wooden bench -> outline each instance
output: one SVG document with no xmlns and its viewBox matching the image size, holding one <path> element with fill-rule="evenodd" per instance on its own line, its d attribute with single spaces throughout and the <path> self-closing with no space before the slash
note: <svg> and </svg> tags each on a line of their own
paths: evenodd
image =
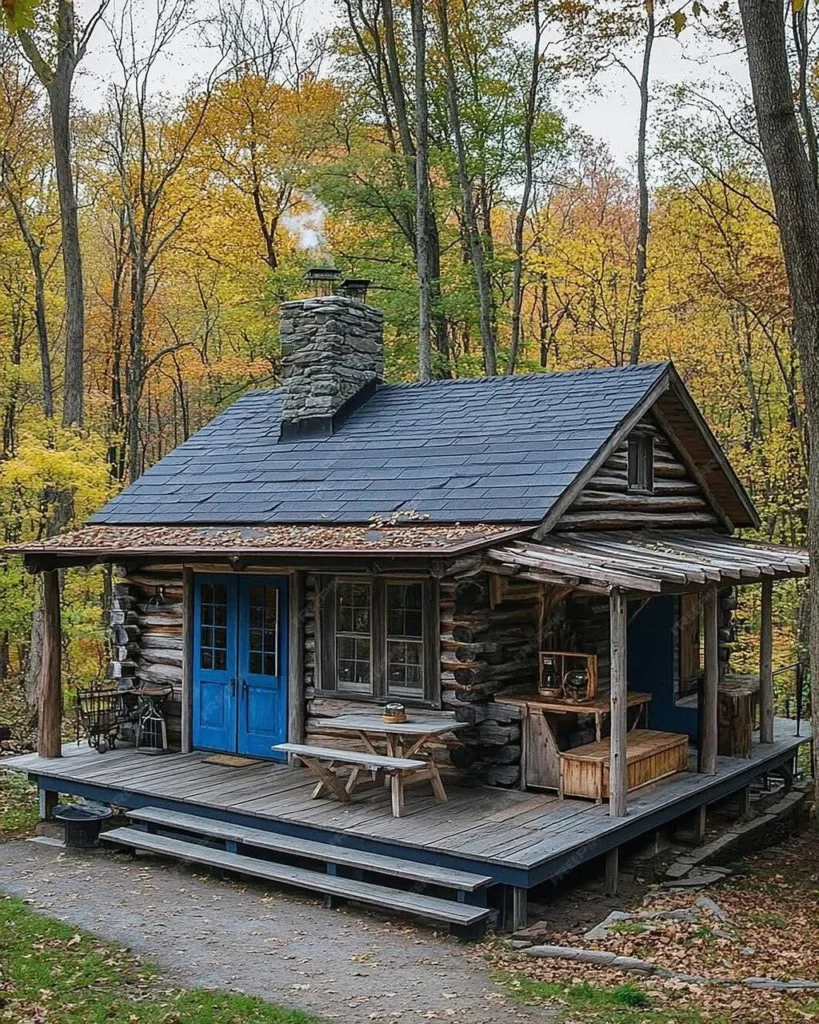
<svg viewBox="0 0 819 1024">
<path fill-rule="evenodd" d="M 404 808 L 404 783 L 407 776 L 416 776 L 421 773 L 430 778 L 436 798 L 441 802 L 447 800 L 438 773 L 425 761 L 411 758 L 387 756 L 363 751 L 338 750 L 334 748 L 292 743 L 281 743 L 272 748 L 292 755 L 316 775 L 319 781 L 312 794 L 313 798 L 319 798 L 325 791 L 346 803 L 358 786 L 362 772 L 383 772 L 390 780 L 392 812 L 395 817 L 400 817 Z M 346 781 L 340 777 L 335 769 L 339 765 L 352 765 L 353 769 Z"/>
<path fill-rule="evenodd" d="M 685 735 L 648 730 L 635 730 L 627 735 L 627 785 L 629 791 L 687 769 L 689 737 Z M 593 799 L 599 804 L 610 796 L 610 741 L 607 739 L 560 752 L 560 797 L 571 796 Z"/>
</svg>

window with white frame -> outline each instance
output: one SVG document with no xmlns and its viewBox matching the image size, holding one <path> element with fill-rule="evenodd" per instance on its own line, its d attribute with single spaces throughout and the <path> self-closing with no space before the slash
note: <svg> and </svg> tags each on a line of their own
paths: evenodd
<svg viewBox="0 0 819 1024">
<path fill-rule="evenodd" d="M 440 699 L 437 616 L 431 579 L 427 577 L 351 577 L 322 575 L 317 577 L 319 650 L 318 690 L 353 699 L 397 699 L 412 703 L 437 704 Z"/>
</svg>

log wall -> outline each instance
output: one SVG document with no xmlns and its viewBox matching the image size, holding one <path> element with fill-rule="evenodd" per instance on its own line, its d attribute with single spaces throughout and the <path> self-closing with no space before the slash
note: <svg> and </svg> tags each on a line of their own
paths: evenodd
<svg viewBox="0 0 819 1024">
<path fill-rule="evenodd" d="M 628 492 L 628 439 L 624 441 L 589 481 L 556 526 L 556 530 L 577 530 L 651 528 L 682 529 L 694 527 L 717 527 L 719 522 L 700 486 L 693 477 L 679 454 L 648 413 L 634 430 L 654 437 L 654 493 Z"/>
<path fill-rule="evenodd" d="M 122 568 L 114 569 L 119 581 L 115 582 L 110 621 L 111 658 L 108 671 L 109 678 L 124 689 L 143 683 L 172 683 L 175 696 L 164 705 L 170 745 L 179 746 L 181 742 L 181 721 L 183 642 L 183 587 L 181 566 L 164 569 L 152 569 L 129 574 Z"/>
<path fill-rule="evenodd" d="M 518 709 L 492 704 L 491 696 L 510 687 L 535 687 L 537 680 L 537 656 L 539 648 L 539 584 L 482 573 L 464 579 L 444 578 L 440 584 L 440 652 L 442 709 L 423 711 L 431 716 L 451 714 L 469 726 L 454 737 L 442 737 L 434 749 L 437 762 L 450 777 L 456 776 L 465 782 L 516 786 L 520 779 L 520 725 Z M 175 698 L 166 705 L 170 742 L 177 747 L 181 742 L 181 706 L 183 686 L 183 587 L 181 566 L 156 566 L 129 573 L 118 569 L 111 616 L 112 657 L 108 676 L 125 689 L 143 682 L 172 682 Z M 305 698 L 305 742 L 356 749 L 359 741 L 352 737 L 346 739 L 326 729 L 327 719 L 350 712 L 380 714 L 381 705 L 373 701 L 338 699 L 316 694 L 316 576 L 306 575 L 303 611 L 303 678 Z"/>
</svg>

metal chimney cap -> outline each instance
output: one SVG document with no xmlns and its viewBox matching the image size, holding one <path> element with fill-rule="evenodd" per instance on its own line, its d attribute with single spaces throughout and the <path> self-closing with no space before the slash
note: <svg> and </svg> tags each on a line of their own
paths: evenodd
<svg viewBox="0 0 819 1024">
<path fill-rule="evenodd" d="M 349 298 L 358 300 L 362 302 L 366 302 L 368 290 L 371 284 L 371 279 L 365 278 L 346 278 L 340 285 L 340 292 Z"/>
<path fill-rule="evenodd" d="M 318 266 L 308 269 L 305 276 L 308 281 L 326 280 L 335 281 L 341 276 L 341 271 L 331 266 Z"/>
<path fill-rule="evenodd" d="M 333 294 L 333 288 L 335 284 L 341 276 L 341 271 L 331 266 L 319 266 L 308 269 L 305 275 L 306 280 L 313 285 L 315 296 L 328 296 Z"/>
</svg>

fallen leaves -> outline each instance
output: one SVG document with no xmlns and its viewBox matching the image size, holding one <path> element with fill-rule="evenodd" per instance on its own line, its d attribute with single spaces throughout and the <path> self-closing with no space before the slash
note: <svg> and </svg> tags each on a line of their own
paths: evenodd
<svg viewBox="0 0 819 1024">
<path fill-rule="evenodd" d="M 653 1006 L 696 1007 L 704 1022 L 729 1021 L 733 1024 L 781 1024 L 792 1021 L 819 1020 L 819 1000 L 816 993 L 780 993 L 725 984 L 749 977 L 782 980 L 819 980 L 819 863 L 815 855 L 817 830 L 812 831 L 747 859 L 746 874 L 731 878 L 712 893 L 728 920 L 706 913 L 694 921 L 664 918 L 640 921 L 640 928 L 615 929 L 598 941 L 584 940 L 582 932 L 553 930 L 545 942 L 558 945 L 593 948 L 649 961 L 667 969 L 705 977 L 713 984 L 697 985 L 652 977 L 637 979 L 637 984 L 649 994 Z M 610 989 L 638 977 L 589 965 L 579 969 L 575 962 L 529 958 L 521 954 L 491 950 L 489 954 L 494 966 L 514 977 L 572 987 L 586 983 Z M 692 906 L 692 893 L 649 892 L 639 907 L 624 908 L 633 911 L 680 910 Z"/>
</svg>

